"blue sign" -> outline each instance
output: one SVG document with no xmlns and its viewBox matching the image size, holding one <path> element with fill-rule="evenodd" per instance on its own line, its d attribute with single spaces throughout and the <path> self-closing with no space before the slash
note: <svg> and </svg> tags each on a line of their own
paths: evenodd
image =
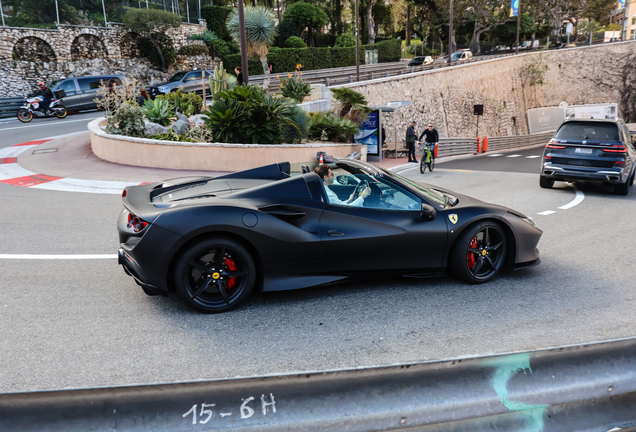
<svg viewBox="0 0 636 432">
<path fill-rule="evenodd" d="M 362 124 L 354 138 L 356 142 L 367 146 L 367 154 L 372 155 L 379 155 L 378 136 L 378 111 L 373 111 L 368 114 L 366 119 L 362 123 Z"/>
<path fill-rule="evenodd" d="M 619 0 L 620 8 L 620 9 L 624 9 L 625 7 L 625 0 Z"/>
<path fill-rule="evenodd" d="M 519 11 L 519 0 L 511 0 L 511 7 L 510 16 L 517 16 Z"/>
</svg>

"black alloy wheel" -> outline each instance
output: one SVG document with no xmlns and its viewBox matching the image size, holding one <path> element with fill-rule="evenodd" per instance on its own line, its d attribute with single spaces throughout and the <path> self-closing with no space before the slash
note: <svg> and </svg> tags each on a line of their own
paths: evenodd
<svg viewBox="0 0 636 432">
<path fill-rule="evenodd" d="M 242 303 L 250 294 L 253 288 L 256 277 L 256 270 L 254 261 L 247 250 L 239 243 L 234 240 L 223 238 L 201 240 L 190 247 L 179 257 L 175 267 L 175 284 L 177 291 L 187 305 L 196 310 L 203 313 L 216 313 L 228 311 Z"/>
<path fill-rule="evenodd" d="M 17 118 L 22 122 L 26 123 L 31 121 L 33 117 L 33 115 L 28 109 L 22 108 L 17 111 Z"/>
<path fill-rule="evenodd" d="M 492 279 L 500 270 L 505 260 L 507 247 L 505 234 L 502 228 L 495 222 L 487 221 L 472 226 L 465 230 L 457 240 L 449 257 L 449 266 L 452 274 L 460 279 L 470 283 L 483 283 Z"/>
</svg>

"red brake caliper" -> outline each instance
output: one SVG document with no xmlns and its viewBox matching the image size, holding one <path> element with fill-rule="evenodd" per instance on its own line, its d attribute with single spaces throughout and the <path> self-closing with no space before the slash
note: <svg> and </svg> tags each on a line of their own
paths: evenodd
<svg viewBox="0 0 636 432">
<path fill-rule="evenodd" d="M 474 253 L 470 252 L 469 252 L 467 256 L 468 265 L 470 269 L 473 269 L 475 265 L 475 258 Z M 477 239 L 478 238 L 474 237 L 471 242 L 469 246 L 472 250 L 473 249 L 477 248 Z"/>
<path fill-rule="evenodd" d="M 228 268 L 231 271 L 235 271 L 238 269 L 234 260 L 235 259 L 227 258 L 229 257 L 224 257 L 223 259 L 224 263 Z M 233 277 L 229 279 L 228 284 L 228 290 L 233 288 L 235 284 L 235 277 Z"/>
</svg>

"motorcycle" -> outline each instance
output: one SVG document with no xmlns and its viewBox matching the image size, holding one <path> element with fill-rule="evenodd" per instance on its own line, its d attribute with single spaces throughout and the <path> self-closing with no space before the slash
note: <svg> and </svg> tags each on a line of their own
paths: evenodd
<svg viewBox="0 0 636 432">
<path fill-rule="evenodd" d="M 52 99 L 48 109 L 49 113 L 45 112 L 41 106 L 43 99 L 43 95 L 32 95 L 32 94 L 25 97 L 25 103 L 17 112 L 17 118 L 22 122 L 30 122 L 34 117 L 51 117 L 55 116 L 59 118 L 65 118 L 67 115 L 67 110 L 61 103 L 61 98 Z"/>
</svg>

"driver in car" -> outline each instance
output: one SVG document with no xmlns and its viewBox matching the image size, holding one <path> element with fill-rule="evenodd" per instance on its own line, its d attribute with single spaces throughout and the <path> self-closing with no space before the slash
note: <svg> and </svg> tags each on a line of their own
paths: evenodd
<svg viewBox="0 0 636 432">
<path fill-rule="evenodd" d="M 372 194 L 371 187 L 366 187 L 359 196 L 356 196 L 356 191 L 354 191 L 346 201 L 340 200 L 336 193 L 331 190 L 329 186 L 334 182 L 334 175 L 331 169 L 328 165 L 324 164 L 316 167 L 315 172 L 322 180 L 325 187 L 325 191 L 327 195 L 328 202 L 331 204 L 342 205 L 347 205 L 351 206 L 362 207 L 365 198 Z"/>
</svg>

